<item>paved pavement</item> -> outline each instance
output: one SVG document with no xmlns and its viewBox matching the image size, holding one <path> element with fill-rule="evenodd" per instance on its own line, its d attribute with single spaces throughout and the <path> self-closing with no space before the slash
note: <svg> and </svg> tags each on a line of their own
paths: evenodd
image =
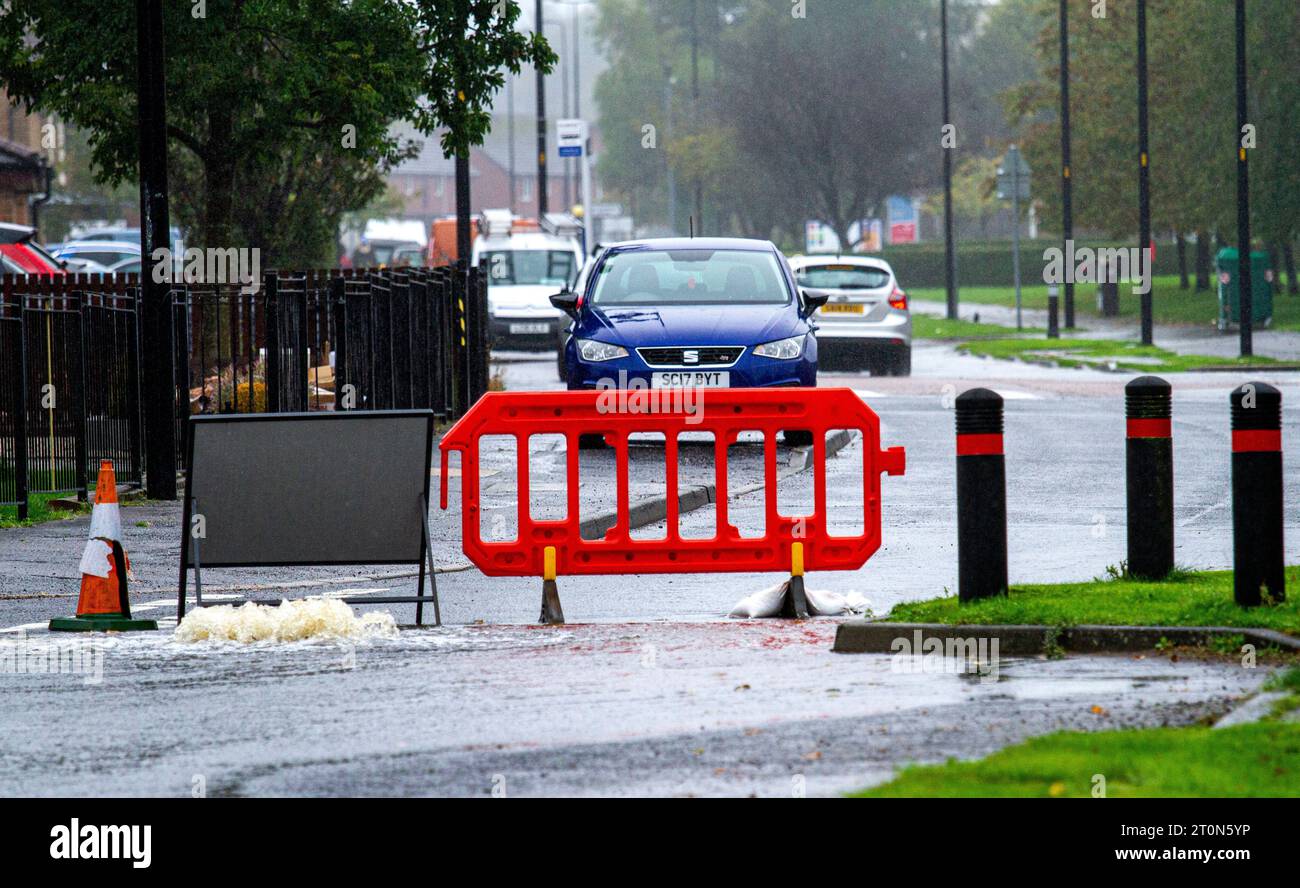
<svg viewBox="0 0 1300 888">
<path fill-rule="evenodd" d="M 835 618 L 788 624 L 721 619 L 740 596 L 775 581 L 772 575 L 560 578 L 568 627 L 534 627 L 541 592 L 535 579 L 487 578 L 463 566 L 457 510 L 431 514 L 446 626 L 359 644 L 182 645 L 165 633 L 98 640 L 103 681 L 85 685 L 85 676 L 0 669 L 0 793 L 189 794 L 196 774 L 213 794 L 320 793 L 487 794 L 503 784 L 508 794 L 829 794 L 885 778 L 899 763 L 978 755 L 1044 730 L 1190 722 L 1220 714 L 1260 684 L 1266 672 L 1164 657 L 1072 657 L 1062 661 L 1003 661 L 997 683 L 951 674 L 916 674 L 885 656 L 830 654 Z M 1036 367 L 958 355 L 942 344 L 919 344 L 911 379 L 825 375 L 821 383 L 850 385 L 881 415 L 885 443 L 908 447 L 907 475 L 884 479 L 885 545 L 862 571 L 810 576 L 811 586 L 864 593 L 880 614 L 896 602 L 940 594 L 955 585 L 952 398 L 965 387 L 987 384 L 1007 397 L 1011 581 L 1088 579 L 1125 557 L 1122 390 L 1127 375 Z M 1227 393 L 1247 376 L 1187 373 L 1174 379 L 1178 561 L 1190 567 L 1228 567 L 1231 562 Z M 49 636 L 43 621 L 73 608 L 87 518 L 0 532 L 0 646 L 0 662 L 50 663 L 50 651 L 88 642 Z M 137 571 L 136 610 L 166 619 L 173 609 L 180 526 L 176 505 L 149 504 L 124 508 L 129 551 Z M 204 572 L 210 594 L 293 583 L 292 594 L 410 590 L 415 578 L 403 569 L 293 569 Z M 836 510 L 848 513 L 860 460 L 859 442 L 828 463 Z M 551 386 L 553 371 L 545 359 L 503 365 L 510 388 Z M 792 512 L 812 498 L 807 474 L 784 481 L 777 499 Z M 730 506 L 741 528 L 759 522 L 761 496 L 750 493 Z M 1291 374 L 1279 374 L 1290 428 L 1299 392 Z M 708 534 L 711 509 L 684 516 L 684 532 Z M 591 481 L 591 500 L 612 502 L 611 482 Z M 1284 477 L 1289 502 L 1300 485 L 1294 460 Z M 503 461 L 493 499 L 509 500 Z M 653 464 L 657 448 L 646 443 L 636 457 Z M 411 621 L 410 607 L 391 606 L 400 622 Z M 1286 538 L 1299 538 L 1291 516 Z"/>
</svg>

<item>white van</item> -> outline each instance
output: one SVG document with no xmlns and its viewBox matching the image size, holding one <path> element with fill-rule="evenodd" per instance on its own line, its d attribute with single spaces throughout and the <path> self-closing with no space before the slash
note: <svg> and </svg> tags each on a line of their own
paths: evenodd
<svg viewBox="0 0 1300 888">
<path fill-rule="evenodd" d="M 489 331 L 493 347 L 529 350 L 552 350 L 555 346 L 564 314 L 551 305 L 548 297 L 573 285 L 584 263 L 580 240 L 554 219 L 543 220 L 548 230 L 519 230 L 523 221 L 513 217 L 508 210 L 486 210 L 479 217 L 479 235 L 474 241 L 471 260 L 475 266 L 486 259 L 488 277 Z"/>
</svg>

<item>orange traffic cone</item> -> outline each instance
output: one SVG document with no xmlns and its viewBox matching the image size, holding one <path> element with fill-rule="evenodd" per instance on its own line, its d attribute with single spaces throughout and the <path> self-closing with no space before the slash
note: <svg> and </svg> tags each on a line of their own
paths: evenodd
<svg viewBox="0 0 1300 888">
<path fill-rule="evenodd" d="M 89 539 L 80 564 L 82 579 L 76 617 L 53 618 L 48 626 L 51 631 L 110 631 L 155 630 L 159 627 L 154 620 L 132 619 L 128 598 L 129 561 L 122 544 L 122 528 L 112 461 L 103 460 L 100 468 L 90 526 Z"/>
</svg>

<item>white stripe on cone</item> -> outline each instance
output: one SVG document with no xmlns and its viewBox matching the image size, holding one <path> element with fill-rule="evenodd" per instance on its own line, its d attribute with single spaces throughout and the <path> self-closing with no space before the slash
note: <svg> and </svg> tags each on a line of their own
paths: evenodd
<svg viewBox="0 0 1300 888">
<path fill-rule="evenodd" d="M 100 539 L 89 539 L 82 557 L 79 568 L 81 574 L 107 578 L 110 574 L 110 566 L 112 562 L 112 548 L 110 544 Z"/>
<path fill-rule="evenodd" d="M 90 538 L 99 538 L 122 542 L 122 526 L 118 503 L 97 503 L 93 506 L 89 534 Z"/>
</svg>

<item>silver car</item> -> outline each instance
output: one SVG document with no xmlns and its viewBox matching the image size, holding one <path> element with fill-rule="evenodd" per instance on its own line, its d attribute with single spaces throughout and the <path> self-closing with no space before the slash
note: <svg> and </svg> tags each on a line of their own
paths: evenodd
<svg viewBox="0 0 1300 888">
<path fill-rule="evenodd" d="M 812 255 L 791 257 L 789 263 L 800 287 L 825 292 L 829 298 L 816 314 L 819 361 L 824 368 L 846 363 L 856 369 L 867 369 L 874 375 L 911 375 L 912 324 L 906 294 L 901 288 L 890 265 L 882 259 L 863 256 Z"/>
</svg>

